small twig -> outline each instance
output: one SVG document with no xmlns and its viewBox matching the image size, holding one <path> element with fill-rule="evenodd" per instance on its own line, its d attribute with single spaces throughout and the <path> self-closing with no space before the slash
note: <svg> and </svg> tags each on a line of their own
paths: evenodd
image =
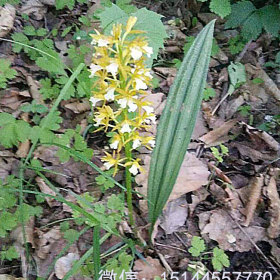
<svg viewBox="0 0 280 280">
<path fill-rule="evenodd" d="M 21 267 L 18 265 L 14 265 L 16 266 L 11 266 L 0 268 L 0 272 L 7 270 L 11 270 L 13 268 L 17 268 Z"/>
<path fill-rule="evenodd" d="M 231 215 L 226 209 L 226 212 L 229 216 L 235 223 L 244 234 L 249 240 L 256 249 L 262 256 L 271 267 L 277 275 L 280 275 L 279 271 L 276 269 L 269 259 L 268 259 L 257 245 L 246 232 L 236 220 L 235 218 L 231 216 Z M 277 264 L 277 265 L 280 269 L 280 265 Z"/>
<path fill-rule="evenodd" d="M 223 97 L 222 98 L 219 102 L 214 109 L 212 113 L 212 116 L 214 116 L 214 115 L 218 109 L 228 96 L 231 94 L 229 90 L 228 92 L 229 84 L 230 83 L 226 82 L 223 85 L 223 89 L 222 93 Z"/>
<path fill-rule="evenodd" d="M 172 269 L 165 259 L 163 255 L 156 250 L 156 252 L 160 259 L 162 263 L 170 275 L 173 271 Z"/>
<path fill-rule="evenodd" d="M 157 242 L 155 242 L 155 246 L 156 245 L 172 249 L 181 251 L 185 253 L 187 253 L 189 252 L 185 250 L 178 247 L 173 246 L 169 245 L 162 244 Z"/>
<path fill-rule="evenodd" d="M 187 246 L 180 236 L 175 232 L 174 233 L 174 234 L 177 238 L 188 251 L 188 247 Z"/>
<path fill-rule="evenodd" d="M 252 40 L 250 40 L 244 47 L 240 54 L 236 57 L 235 62 L 236 64 L 236 62 L 240 62 L 242 58 L 243 58 L 249 47 L 252 42 Z"/>
</svg>

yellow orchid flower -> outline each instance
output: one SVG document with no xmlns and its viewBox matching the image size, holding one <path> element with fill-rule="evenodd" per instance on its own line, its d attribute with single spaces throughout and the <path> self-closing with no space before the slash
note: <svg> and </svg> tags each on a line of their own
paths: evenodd
<svg viewBox="0 0 280 280">
<path fill-rule="evenodd" d="M 143 35 L 143 31 L 133 29 L 137 22 L 137 17 L 130 17 L 124 27 L 122 24 L 114 24 L 112 28 L 111 35 L 106 36 L 95 29 L 96 34 L 91 35 L 94 48 L 94 53 L 90 67 L 90 76 L 95 79 L 93 84 L 91 102 L 95 111 L 94 116 L 95 126 L 99 127 L 96 131 L 102 130 L 114 132 L 109 134 L 111 139 L 109 146 L 113 150 L 112 155 L 106 152 L 106 156 L 102 159 L 106 168 L 114 168 L 114 175 L 122 161 L 126 161 L 125 167 L 129 167 L 130 173 L 135 175 L 141 168 L 139 159 L 134 160 L 132 155 L 127 154 L 130 150 L 135 150 L 142 146 L 149 148 L 154 147 L 154 138 L 148 132 L 153 122 L 155 122 L 155 116 L 150 102 L 143 100 L 147 94 L 147 90 L 151 83 L 152 78 L 151 69 L 146 67 L 146 59 L 153 54 L 153 50 L 148 44 L 147 38 Z M 122 156 L 122 151 L 125 151 L 126 157 Z M 144 136 L 143 131 L 146 131 Z"/>
</svg>

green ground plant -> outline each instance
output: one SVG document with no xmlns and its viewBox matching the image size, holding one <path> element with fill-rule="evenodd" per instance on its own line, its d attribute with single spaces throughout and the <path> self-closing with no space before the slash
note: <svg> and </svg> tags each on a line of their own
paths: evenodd
<svg viewBox="0 0 280 280">
<path fill-rule="evenodd" d="M 192 261 L 192 262 L 187 269 L 193 273 L 193 275 L 197 275 L 201 278 L 205 275 L 207 271 L 205 266 L 204 266 L 203 262 L 210 259 L 214 270 L 217 271 L 222 271 L 223 269 L 224 268 L 229 267 L 230 263 L 228 257 L 223 250 L 217 247 L 214 247 L 212 251 L 206 251 L 205 241 L 200 237 L 194 235 L 191 241 L 191 246 L 188 251 L 193 257 L 197 258 L 197 261 Z"/>
<path fill-rule="evenodd" d="M 7 60 L 3 59 L 0 59 L 0 89 L 6 88 L 7 84 L 7 81 L 12 79 L 16 76 L 17 72 L 17 71 L 11 68 L 11 62 Z"/>
<path fill-rule="evenodd" d="M 93 151 L 88 147 L 79 127 L 75 129 L 68 129 L 58 134 L 63 120 L 58 109 L 61 101 L 74 97 L 79 98 L 92 96 L 91 90 L 95 92 L 99 76 L 89 75 L 98 71 L 91 66 L 91 73 L 84 63 L 85 55 L 93 50 L 89 47 L 70 45 L 68 53 L 72 63 L 71 67 L 64 65 L 49 36 L 57 33 L 25 25 L 22 33 L 13 33 L 12 40 L 14 53 L 24 53 L 39 66 L 43 73 L 47 73 L 47 77 L 40 80 L 42 86 L 40 92 L 50 105 L 46 106 L 33 102 L 29 105 L 21 106 L 21 111 L 29 114 L 32 120 L 31 124 L 8 113 L 0 113 L 0 144 L 7 148 L 14 148 L 27 141 L 32 144 L 27 156 L 20 161 L 19 177 L 8 177 L 8 181 L 2 182 L 3 197 L 7 198 L 2 204 L 0 234 L 3 238 L 20 224 L 22 228 L 27 253 L 28 249 L 25 234 L 25 224 L 30 218 L 41 214 L 41 208 L 30 203 L 28 199 L 34 197 L 41 202 L 48 197 L 65 204 L 72 209 L 71 223 L 83 226 L 83 230 L 78 232 L 65 222 L 61 222 L 61 228 L 68 245 L 55 259 L 47 274 L 39 279 L 47 279 L 55 263 L 80 236 L 89 229 L 93 232 L 92 246 L 73 266 L 62 280 L 67 280 L 77 273 L 82 273 L 97 280 L 101 270 L 115 268 L 119 276 L 122 271 L 131 269 L 135 256 L 142 257 L 135 247 L 136 241 L 120 235 L 116 227 L 125 217 L 125 195 L 128 208 L 130 225 L 134 225 L 132 197 L 132 174 L 140 169 L 139 161 L 134 159 L 131 149 L 136 139 L 129 139 L 128 131 L 124 131 L 124 149 L 126 157 L 123 165 L 126 174 L 125 187 L 114 180 L 112 171 L 104 172 L 91 162 Z M 151 223 L 150 234 L 171 192 L 188 145 L 203 94 L 213 40 L 214 20 L 201 31 L 187 51 L 175 81 L 168 96 L 166 107 L 160 121 L 156 142 L 157 144 L 152 156 L 148 191 L 149 219 Z M 143 45 L 144 40 L 138 42 L 135 34 L 129 38 L 127 45 L 135 43 L 132 56 L 136 62 L 145 52 L 149 58 L 136 65 L 135 71 L 129 71 L 136 76 L 138 71 L 151 67 L 153 61 L 163 44 L 166 33 L 161 20 L 161 16 L 144 8 L 138 9 L 132 6 L 129 1 L 121 0 L 113 4 L 103 1 L 104 8 L 97 14 L 105 34 L 94 33 L 97 45 L 105 44 L 114 25 L 119 23 L 126 27 L 126 32 L 133 30 L 143 31 L 148 43 Z M 57 155 L 63 163 L 71 158 L 85 163 L 101 174 L 96 179 L 96 183 L 105 195 L 104 200 L 99 201 L 89 192 L 79 196 L 70 190 L 56 187 L 44 174 L 49 171 L 33 156 L 35 149 L 42 145 L 54 146 L 58 147 Z M 54 191 L 55 195 L 49 195 L 39 192 L 34 182 L 25 180 L 24 172 L 28 169 L 33 170 Z M 121 115 L 116 116 L 117 124 L 126 121 L 132 126 L 130 122 L 135 120 L 133 105 L 127 103 Z M 100 245 L 113 235 L 122 240 L 113 249 L 101 254 Z M 129 80 L 121 66 L 132 66 L 125 64 L 119 64 L 119 95 L 123 94 Z M 134 87 L 142 93 L 146 88 L 143 83 L 149 84 L 151 74 L 144 72 L 148 78 L 144 81 L 135 81 Z M 58 0 L 56 4 L 56 9 L 73 8 L 75 1 L 66 1 Z M 16 257 L 13 249 L 3 247 L 1 257 L 8 260 Z M 68 193 L 75 197 L 77 204 L 67 201 L 61 191 Z M 106 191 L 115 187 L 121 188 L 122 193 L 106 195 Z M 145 117 L 153 121 L 155 116 L 147 109 Z M 116 81 L 111 62 L 110 79 Z M 106 130 L 108 138 L 113 138 L 117 135 Z M 83 16 L 79 22 L 87 24 L 87 19 Z M 163 141 L 163 131 L 167 131 L 167 138 Z M 93 127 L 97 128 L 96 117 L 92 123 Z M 90 39 L 90 34 L 85 34 L 84 40 Z M 171 114 L 174 108 L 177 114 Z M 138 19 L 132 25 L 134 18 Z M 111 53 L 109 59 L 114 58 Z M 217 256 L 221 253 L 216 250 Z M 198 81 L 194 82 L 194 76 Z M 113 89 L 117 92 L 117 86 Z M 121 57 L 124 61 L 126 56 Z M 210 92 L 208 98 L 212 97 Z"/>
</svg>

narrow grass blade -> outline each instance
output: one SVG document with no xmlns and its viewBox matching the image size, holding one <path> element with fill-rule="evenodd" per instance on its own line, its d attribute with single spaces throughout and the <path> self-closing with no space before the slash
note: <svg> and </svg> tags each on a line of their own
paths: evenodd
<svg viewBox="0 0 280 280">
<path fill-rule="evenodd" d="M 94 269 L 94 280 L 98 280 L 99 279 L 99 275 L 101 268 L 100 251 L 100 243 L 99 245 L 100 237 L 100 226 L 98 225 L 99 226 L 95 226 L 93 230 L 93 245 L 94 249 L 93 253 Z"/>
<path fill-rule="evenodd" d="M 157 132 L 156 141 L 156 146 L 152 155 L 148 183 L 148 194 L 149 220 L 151 224 L 150 234 L 157 219 L 161 213 L 169 197 L 175 183 L 190 140 L 202 99 L 207 74 L 211 51 L 213 36 L 214 25 L 215 21 L 211 21 L 199 34 L 185 56 L 168 96 L 166 106 L 160 120 Z"/>
</svg>

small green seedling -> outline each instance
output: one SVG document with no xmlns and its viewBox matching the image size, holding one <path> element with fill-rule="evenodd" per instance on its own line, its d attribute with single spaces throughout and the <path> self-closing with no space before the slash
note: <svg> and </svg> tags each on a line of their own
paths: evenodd
<svg viewBox="0 0 280 280">
<path fill-rule="evenodd" d="M 227 147 L 222 144 L 219 145 L 220 149 L 220 152 L 218 148 L 214 147 L 212 147 L 210 148 L 213 155 L 219 163 L 222 163 L 223 161 L 223 157 L 228 155 L 228 151 L 229 152 Z"/>
<path fill-rule="evenodd" d="M 207 269 L 206 268 L 202 261 L 211 259 L 211 262 L 214 270 L 219 271 L 220 271 L 225 267 L 229 267 L 230 265 L 229 259 L 228 257 L 223 250 L 217 247 L 214 248 L 212 252 L 205 252 L 206 250 L 205 242 L 202 238 L 197 236 L 193 236 L 191 243 L 191 246 L 188 251 L 193 257 L 198 258 L 199 258 L 199 261 L 192 261 L 188 266 L 188 271 L 192 272 L 194 276 L 194 274 L 198 275 L 198 277 L 201 277 L 206 274 Z M 199 272 L 198 274 L 196 273 Z"/>
<path fill-rule="evenodd" d="M 238 110 L 240 112 L 241 116 L 246 117 L 249 115 L 251 110 L 251 106 L 249 105 L 243 105 L 239 107 Z"/>
</svg>

